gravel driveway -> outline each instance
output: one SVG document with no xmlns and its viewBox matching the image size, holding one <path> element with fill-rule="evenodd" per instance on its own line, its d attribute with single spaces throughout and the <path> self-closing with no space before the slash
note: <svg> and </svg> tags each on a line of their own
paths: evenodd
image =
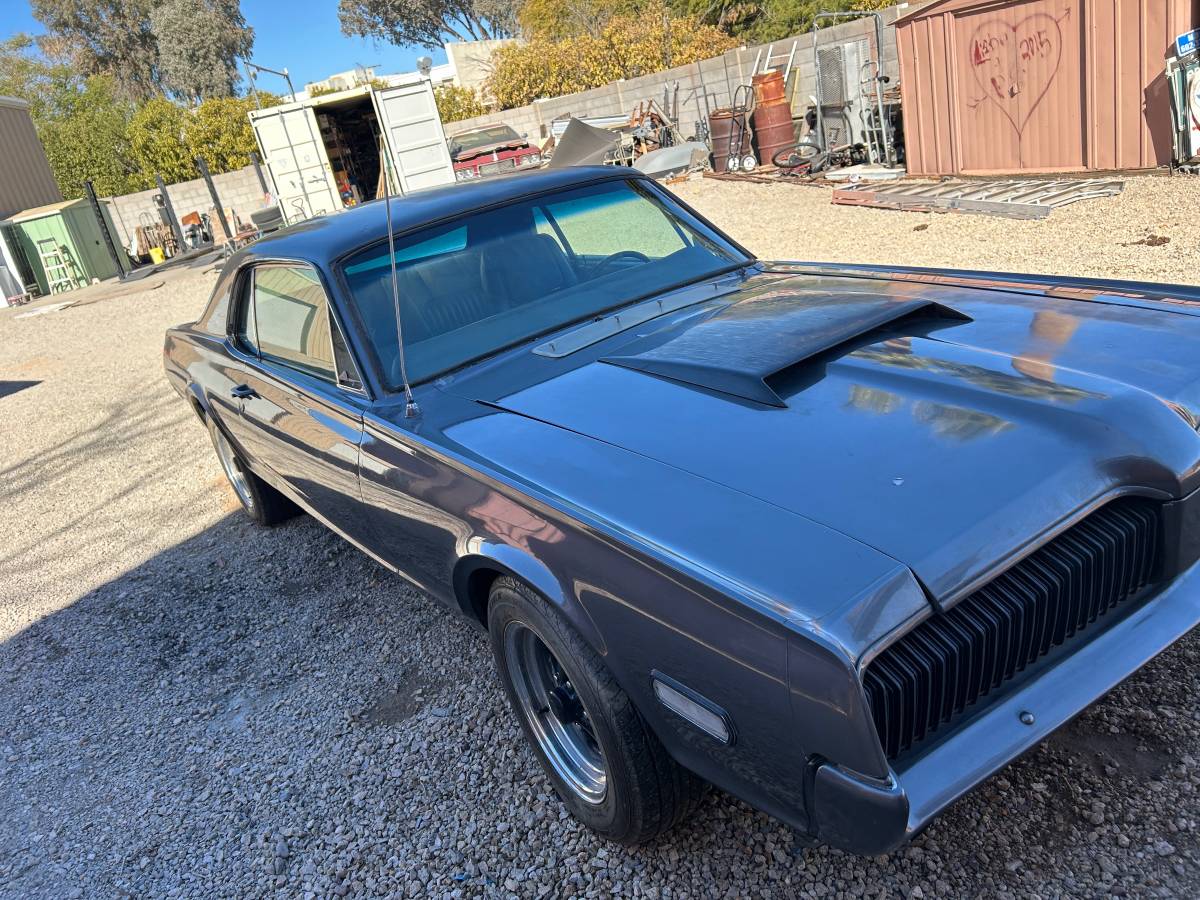
<svg viewBox="0 0 1200 900">
<path fill-rule="evenodd" d="M 199 268 L 174 272 L 112 296 L 38 316 L 0 310 L 0 753 L 0 894 L 10 897 L 415 896 L 1039 896 L 1119 894 L 1195 897 L 1200 891 L 1200 667 L 1193 635 L 1043 745 L 950 810 L 911 846 L 887 857 L 863 860 L 823 848 L 805 849 L 779 824 L 725 796 L 712 795 L 692 821 L 655 845 L 634 850 L 603 844 L 564 816 L 504 704 L 484 638 L 306 517 L 266 531 L 241 516 L 201 427 L 160 373 L 163 329 L 197 314 L 216 276 Z M 1194 181 L 1136 179 L 1123 198 L 1056 212 L 1048 224 L 829 208 L 818 189 L 706 183 L 683 185 L 681 192 L 762 255 L 873 259 L 1195 280 L 1196 238 L 1184 233 L 1184 219 L 1200 206 Z M 1148 233 L 1171 237 L 1170 245 L 1120 247 Z"/>
</svg>

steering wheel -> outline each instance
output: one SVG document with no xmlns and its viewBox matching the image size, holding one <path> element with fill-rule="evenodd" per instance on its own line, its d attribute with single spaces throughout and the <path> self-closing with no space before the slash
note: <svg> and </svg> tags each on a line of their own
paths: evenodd
<svg viewBox="0 0 1200 900">
<path fill-rule="evenodd" d="M 617 262 L 624 259 L 628 259 L 643 263 L 650 263 L 650 258 L 646 255 L 638 251 L 632 250 L 622 250 L 609 255 L 599 262 L 594 269 L 594 277 L 598 277 L 607 268 Z"/>
</svg>

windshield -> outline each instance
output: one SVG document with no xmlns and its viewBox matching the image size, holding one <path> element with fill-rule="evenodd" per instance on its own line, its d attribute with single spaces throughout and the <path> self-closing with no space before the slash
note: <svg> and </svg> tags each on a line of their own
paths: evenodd
<svg viewBox="0 0 1200 900">
<path fill-rule="evenodd" d="M 455 155 L 498 143 L 505 142 L 519 143 L 523 140 L 509 125 L 499 125 L 493 127 L 465 133 L 451 137 L 448 141 L 451 153 Z"/>
<path fill-rule="evenodd" d="M 718 273 L 750 261 L 743 253 L 660 193 L 642 183 L 612 181 L 526 199 L 398 238 L 394 245 L 409 377 L 415 383 L 582 319 Z M 390 390 L 401 386 L 387 244 L 368 247 L 346 260 L 342 272 Z"/>
</svg>

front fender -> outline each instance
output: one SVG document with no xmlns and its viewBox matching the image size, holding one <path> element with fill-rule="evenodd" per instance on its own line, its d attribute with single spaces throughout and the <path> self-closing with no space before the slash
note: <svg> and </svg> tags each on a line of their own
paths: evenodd
<svg viewBox="0 0 1200 900">
<path fill-rule="evenodd" d="M 548 600 L 591 647 L 603 656 L 607 649 L 602 636 L 591 616 L 580 602 L 573 584 L 565 584 L 540 560 L 521 548 L 477 536 L 468 541 L 469 552 L 456 562 L 452 577 L 455 596 L 463 613 L 486 629 L 486 617 L 481 599 L 486 603 L 486 595 L 481 596 L 490 586 L 492 574 L 508 575 L 526 583 Z M 490 576 L 479 581 L 481 575 Z"/>
</svg>

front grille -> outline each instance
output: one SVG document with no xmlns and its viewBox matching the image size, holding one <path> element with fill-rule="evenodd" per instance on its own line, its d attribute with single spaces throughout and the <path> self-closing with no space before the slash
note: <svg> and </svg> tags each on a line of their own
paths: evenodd
<svg viewBox="0 0 1200 900">
<path fill-rule="evenodd" d="M 1092 513 L 944 613 L 935 614 L 887 648 L 866 667 L 863 682 L 875 725 L 887 757 L 892 760 L 958 717 L 980 700 L 1055 648 L 1073 640 L 1124 601 L 1140 593 L 1157 577 L 1162 553 L 1160 506 L 1143 498 L 1119 498 Z"/>
<path fill-rule="evenodd" d="M 492 174 L 503 171 L 511 170 L 516 167 L 516 162 L 514 158 L 509 158 L 485 164 L 479 166 L 480 175 L 488 174 Z"/>
</svg>

